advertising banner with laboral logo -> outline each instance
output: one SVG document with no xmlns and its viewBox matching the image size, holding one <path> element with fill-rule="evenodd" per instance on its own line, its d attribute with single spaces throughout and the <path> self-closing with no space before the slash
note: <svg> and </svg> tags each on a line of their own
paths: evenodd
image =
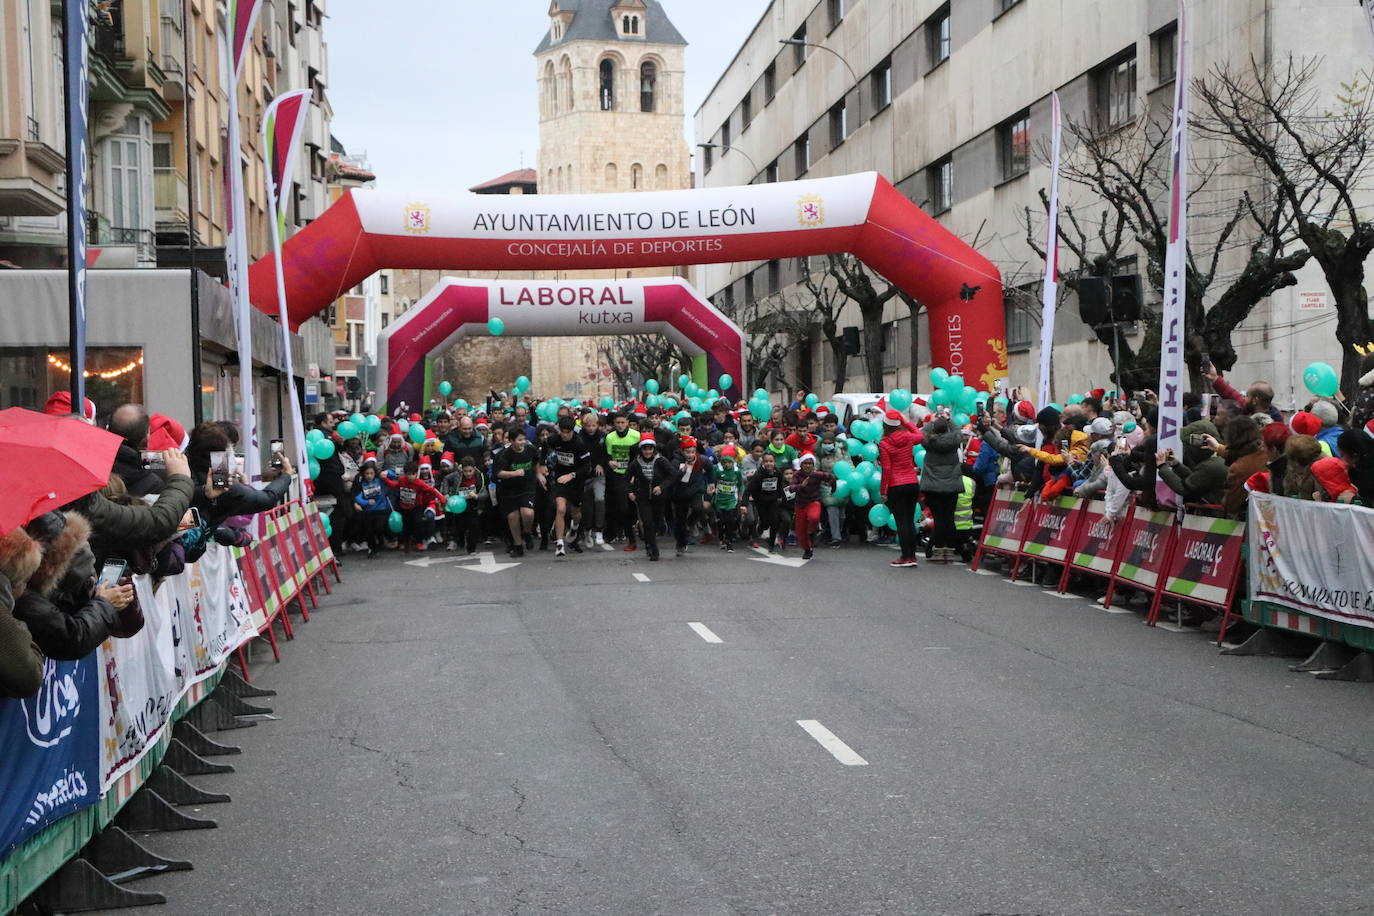
<svg viewBox="0 0 1374 916">
<path fill-rule="evenodd" d="M 1001 275 L 992 263 L 925 213 L 878 174 L 871 172 L 829 178 L 722 188 L 577 195 L 483 195 L 429 196 L 372 191 L 350 191 L 285 244 L 281 260 L 289 318 L 294 325 L 326 309 L 338 293 L 383 267 L 514 271 L 615 269 L 752 261 L 848 252 L 928 307 L 933 362 L 990 389 L 1007 371 Z M 273 258 L 264 258 L 253 267 L 252 298 L 257 307 L 274 313 L 278 302 Z"/>
<path fill-rule="evenodd" d="M 379 375 L 384 381 L 387 404 L 423 403 L 424 358 L 446 351 L 465 335 L 487 335 L 491 318 L 501 319 L 504 334 L 516 336 L 582 336 L 660 333 L 691 355 L 706 355 L 709 379 L 728 373 L 736 383 L 721 395 L 737 401 L 746 382 L 745 339 L 740 329 L 679 277 L 636 280 L 593 279 L 574 281 L 489 281 L 446 278 L 379 336 Z"/>
<path fill-rule="evenodd" d="M 1250 598 L 1347 624 L 1374 628 L 1374 510 L 1350 505 L 1305 501 L 1256 492 L 1249 496 L 1249 568 Z"/>
<path fill-rule="evenodd" d="M 97 659 L 95 653 L 80 661 L 45 661 L 43 686 L 35 696 L 22 700 L 0 699 L 0 799 L 0 860 L 4 859 L 14 847 L 49 824 L 98 801 L 101 787 L 99 767 L 100 719 Z"/>
</svg>

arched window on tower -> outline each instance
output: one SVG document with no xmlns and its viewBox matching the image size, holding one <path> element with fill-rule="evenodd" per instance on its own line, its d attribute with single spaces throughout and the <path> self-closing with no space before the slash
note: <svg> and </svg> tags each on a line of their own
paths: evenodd
<svg viewBox="0 0 1374 916">
<path fill-rule="evenodd" d="M 643 168 L 641 164 L 636 163 L 631 166 L 631 190 L 643 190 Z"/>
<path fill-rule="evenodd" d="M 645 61 L 640 68 L 640 103 L 642 112 L 653 112 L 655 108 L 655 102 L 657 71 L 656 64 L 651 61 Z"/>
<path fill-rule="evenodd" d="M 599 91 L 600 109 L 604 111 L 614 111 L 614 83 L 615 65 L 611 59 L 603 59 L 599 67 Z"/>
<path fill-rule="evenodd" d="M 560 64 L 561 72 L 560 78 L 563 100 L 563 110 L 570 112 L 575 109 L 574 98 L 573 71 L 570 57 L 565 55 L 562 59 Z"/>
<path fill-rule="evenodd" d="M 613 163 L 608 163 L 605 168 L 605 190 L 614 190 L 617 186 L 617 166 Z"/>
<path fill-rule="evenodd" d="M 630 34 L 631 26 L 631 17 L 627 15 L 622 18 L 622 34 Z"/>
<path fill-rule="evenodd" d="M 640 18 L 637 16 L 632 16 L 630 23 L 630 34 L 639 34 L 639 26 Z"/>
<path fill-rule="evenodd" d="M 666 164 L 659 163 L 656 167 L 655 171 L 654 188 L 658 190 L 668 189 L 668 169 Z"/>
<path fill-rule="evenodd" d="M 548 60 L 544 69 L 544 76 L 543 97 L 546 116 L 555 116 L 558 112 L 558 100 L 556 74 L 553 62 Z"/>
</svg>

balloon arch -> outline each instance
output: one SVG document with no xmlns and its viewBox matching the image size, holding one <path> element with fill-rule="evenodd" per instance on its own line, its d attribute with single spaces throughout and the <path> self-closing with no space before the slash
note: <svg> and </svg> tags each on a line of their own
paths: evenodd
<svg viewBox="0 0 1374 916">
<path fill-rule="evenodd" d="M 678 277 L 650 279 L 558 281 L 489 281 L 446 277 L 417 304 L 382 332 L 379 339 L 379 371 L 388 404 L 423 404 L 426 357 L 441 354 L 466 335 L 492 333 L 492 328 L 517 336 L 585 336 L 662 333 L 689 354 L 707 358 L 702 381 L 728 375 L 737 382 L 721 394 L 738 400 L 740 386 L 746 384 L 744 339 L 740 329 Z"/>
<path fill-rule="evenodd" d="M 848 252 L 926 306 L 929 316 L 932 363 L 988 388 L 1008 372 L 1001 276 L 994 265 L 918 208 L 876 172 L 839 177 L 723 188 L 593 195 L 466 195 L 451 197 L 412 196 L 373 191 L 350 191 L 284 245 L 283 260 L 289 319 L 292 327 L 323 311 L 346 290 L 382 268 L 521 271 L 619 269 L 753 261 Z M 271 256 L 252 265 L 249 292 L 256 307 L 277 315 L 277 296 Z M 661 319 L 689 338 L 698 310 Z"/>
</svg>

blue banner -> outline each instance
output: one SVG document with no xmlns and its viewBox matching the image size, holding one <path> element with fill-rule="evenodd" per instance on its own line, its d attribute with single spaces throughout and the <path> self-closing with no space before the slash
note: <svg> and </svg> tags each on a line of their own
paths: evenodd
<svg viewBox="0 0 1374 916">
<path fill-rule="evenodd" d="M 64 0 L 64 77 L 66 85 L 66 117 L 68 236 L 70 366 L 72 374 L 73 412 L 83 412 L 85 362 L 87 238 L 87 207 L 89 160 L 88 141 L 89 59 L 89 3 L 85 0 Z"/>
<path fill-rule="evenodd" d="M 100 800 L 100 709 L 98 653 L 93 653 L 78 662 L 45 661 L 43 688 L 34 696 L 24 700 L 0 699 L 0 800 L 0 861 L 9 855 L 13 848 L 46 826 Z"/>
</svg>

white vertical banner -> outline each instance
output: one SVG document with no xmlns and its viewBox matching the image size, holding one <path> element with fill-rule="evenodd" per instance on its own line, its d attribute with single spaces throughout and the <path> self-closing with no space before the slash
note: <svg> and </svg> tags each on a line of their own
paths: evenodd
<svg viewBox="0 0 1374 916">
<path fill-rule="evenodd" d="M 1051 180 L 1045 260 L 1045 273 L 1042 294 L 1042 325 L 1040 347 L 1039 380 L 1036 404 L 1040 409 L 1051 402 L 1052 374 L 1052 357 L 1058 296 L 1059 271 L 1058 267 L 1059 251 L 1058 237 L 1060 164 L 1062 140 L 1062 120 L 1060 99 L 1055 91 L 1052 95 Z"/>
<path fill-rule="evenodd" d="M 1159 393 L 1158 450 L 1171 450 L 1181 459 L 1183 452 L 1181 436 L 1183 413 L 1182 399 L 1187 382 L 1184 359 L 1187 265 L 1188 145 L 1189 60 L 1185 0 L 1179 0 L 1176 80 L 1171 155 L 1171 181 L 1169 231 L 1164 274 Z M 1155 486 L 1160 505 L 1173 506 L 1178 504 L 1177 495 L 1160 479 Z"/>
<path fill-rule="evenodd" d="M 1374 36 L 1374 0 L 1358 0 L 1364 13 L 1368 24 L 1371 31 L 1371 35 Z"/>
</svg>

